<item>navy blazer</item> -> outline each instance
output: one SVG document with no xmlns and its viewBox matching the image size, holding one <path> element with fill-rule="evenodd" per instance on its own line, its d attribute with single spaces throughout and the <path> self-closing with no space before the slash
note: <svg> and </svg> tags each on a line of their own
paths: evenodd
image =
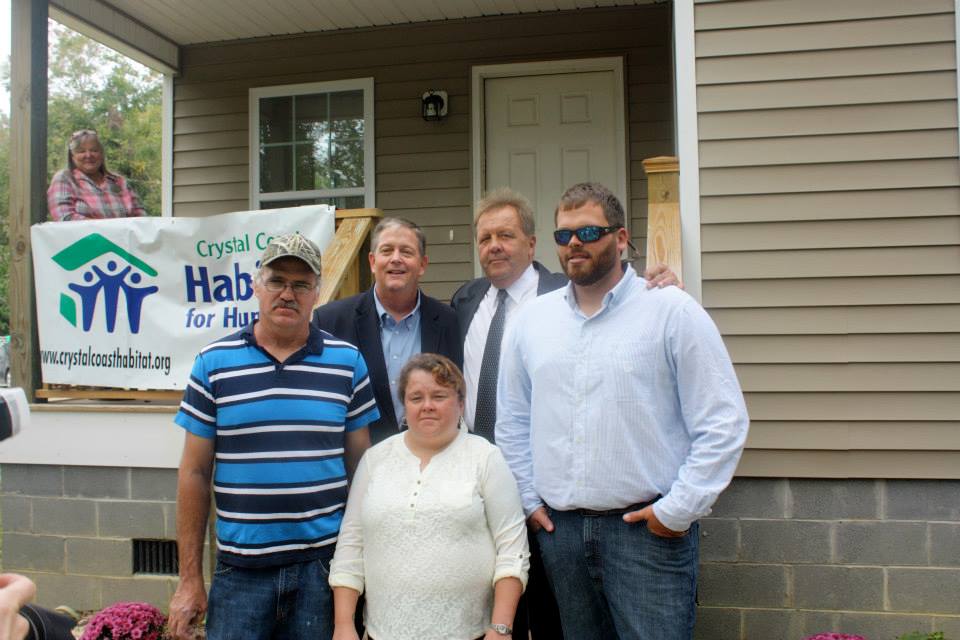
<svg viewBox="0 0 960 640">
<path fill-rule="evenodd" d="M 372 288 L 366 292 L 347 298 L 331 302 L 316 309 L 313 316 L 313 324 L 358 347 L 367 365 L 377 404 L 381 415 L 380 419 L 370 425 L 371 441 L 376 443 L 398 432 L 398 425 L 392 402 L 381 338 L 380 323 Z M 420 305 L 421 352 L 442 354 L 455 362 L 458 367 L 462 367 L 462 343 L 455 313 L 448 305 L 421 293 Z"/>
<path fill-rule="evenodd" d="M 477 278 L 463 285 L 456 291 L 451 299 L 451 306 L 455 309 L 461 333 L 461 344 L 465 343 L 467 332 L 480 303 L 491 286 L 490 281 L 486 278 Z M 539 262 L 534 261 L 533 265 L 538 274 L 537 296 L 560 288 L 566 285 L 569 280 L 562 274 L 551 272 Z"/>
</svg>

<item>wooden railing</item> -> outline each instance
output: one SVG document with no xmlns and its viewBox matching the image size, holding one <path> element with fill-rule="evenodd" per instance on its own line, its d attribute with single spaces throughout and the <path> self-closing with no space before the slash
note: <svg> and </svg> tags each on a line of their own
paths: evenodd
<svg viewBox="0 0 960 640">
<path fill-rule="evenodd" d="M 366 257 L 369 247 L 369 236 L 373 228 L 383 215 L 381 209 L 366 209 L 336 210 L 336 234 L 323 256 L 323 272 L 318 306 L 333 300 L 350 296 L 368 288 L 370 284 L 369 266 Z"/>
<path fill-rule="evenodd" d="M 643 160 L 642 164 L 648 177 L 648 221 L 646 257 L 648 266 L 663 261 L 682 281 L 682 265 L 681 232 L 679 198 L 679 163 L 676 157 L 662 156 Z"/>
<path fill-rule="evenodd" d="M 322 256 L 323 270 L 318 305 L 355 294 L 369 287 L 371 283 L 367 258 L 370 232 L 383 215 L 380 209 L 366 209 L 336 210 L 336 234 Z M 46 399 L 119 400 L 161 401 L 178 400 L 182 397 L 182 390 L 136 390 L 96 387 L 85 387 L 43 384 L 36 392 L 36 397 Z"/>
</svg>

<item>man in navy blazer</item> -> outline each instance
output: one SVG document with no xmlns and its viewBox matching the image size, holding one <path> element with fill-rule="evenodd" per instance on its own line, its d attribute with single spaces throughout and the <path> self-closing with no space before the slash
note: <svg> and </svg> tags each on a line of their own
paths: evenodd
<svg viewBox="0 0 960 640">
<path fill-rule="evenodd" d="M 399 218 L 383 218 L 371 235 L 370 268 L 375 280 L 374 286 L 366 292 L 321 306 L 314 311 L 313 321 L 317 326 L 358 347 L 367 364 L 381 418 L 370 425 L 371 442 L 376 443 L 401 430 L 403 409 L 395 391 L 400 370 L 410 356 L 423 352 L 441 353 L 462 367 L 462 342 L 455 312 L 447 305 L 422 293 L 419 288 L 419 282 L 427 267 L 426 240 L 422 229 L 412 222 Z"/>
</svg>

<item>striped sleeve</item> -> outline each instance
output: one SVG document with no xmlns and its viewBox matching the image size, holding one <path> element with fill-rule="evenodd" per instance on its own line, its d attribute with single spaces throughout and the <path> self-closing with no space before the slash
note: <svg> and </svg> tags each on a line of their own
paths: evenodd
<svg viewBox="0 0 960 640">
<path fill-rule="evenodd" d="M 202 353 L 196 357 L 177 415 L 173 421 L 194 435 L 205 438 L 213 438 L 216 434 L 216 407 Z"/>
<path fill-rule="evenodd" d="M 378 419 L 380 415 L 374 396 L 373 388 L 363 356 L 357 350 L 354 370 L 352 395 L 347 408 L 345 427 L 347 431 L 353 431 L 365 426 Z"/>
</svg>

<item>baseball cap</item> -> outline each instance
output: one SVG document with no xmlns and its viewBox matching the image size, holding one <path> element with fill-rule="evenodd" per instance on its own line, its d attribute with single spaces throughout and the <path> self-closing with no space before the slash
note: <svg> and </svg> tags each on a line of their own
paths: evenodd
<svg viewBox="0 0 960 640">
<path fill-rule="evenodd" d="M 298 232 L 295 233 L 274 237 L 263 252 L 260 265 L 265 266 L 278 259 L 286 257 L 293 257 L 302 260 L 317 276 L 321 275 L 321 252 L 315 243 Z"/>
</svg>

